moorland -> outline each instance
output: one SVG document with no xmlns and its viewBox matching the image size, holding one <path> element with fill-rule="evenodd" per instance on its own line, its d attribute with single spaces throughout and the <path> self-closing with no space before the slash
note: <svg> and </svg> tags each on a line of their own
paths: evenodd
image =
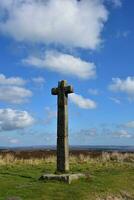
<svg viewBox="0 0 134 200">
<path fill-rule="evenodd" d="M 47 182 L 39 181 L 39 177 L 44 173 L 55 173 L 56 167 L 56 157 L 54 149 L 51 151 L 38 150 L 34 151 L 6 151 L 0 152 L 0 200 L 69 200 L 134 200 L 134 153 L 130 153 L 108 152 L 98 152 L 76 151 L 70 152 L 70 172 L 72 173 L 79 172 L 86 173 L 87 177 L 86 178 L 75 181 L 69 185 L 65 183 L 56 181 L 49 181 Z"/>
</svg>

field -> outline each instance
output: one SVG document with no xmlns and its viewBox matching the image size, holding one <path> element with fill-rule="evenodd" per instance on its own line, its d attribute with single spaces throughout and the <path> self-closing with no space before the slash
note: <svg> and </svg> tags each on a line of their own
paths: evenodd
<svg viewBox="0 0 134 200">
<path fill-rule="evenodd" d="M 30 152 L 19 152 L 15 153 L 7 152 L 0 154 L 0 200 L 134 200 L 134 153 L 97 153 L 99 154 L 91 153 L 75 153 L 71 154 L 70 159 L 70 170 L 72 173 L 77 172 L 82 172 L 87 174 L 87 178 L 76 181 L 69 185 L 65 183 L 55 181 L 47 182 L 39 181 L 38 178 L 44 173 L 55 172 L 56 160 L 55 153 L 53 152 L 42 153 L 42 156 L 36 156 L 41 154 L 39 152 L 33 153 L 34 156 L 32 158 Z"/>
</svg>

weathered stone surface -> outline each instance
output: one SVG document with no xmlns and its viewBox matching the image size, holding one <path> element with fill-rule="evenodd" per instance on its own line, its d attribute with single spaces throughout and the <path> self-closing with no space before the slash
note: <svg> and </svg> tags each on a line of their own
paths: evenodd
<svg viewBox="0 0 134 200">
<path fill-rule="evenodd" d="M 73 89 L 72 86 L 68 86 L 67 83 L 67 81 L 63 80 L 61 81 L 59 81 L 58 86 L 57 88 L 52 88 L 52 92 L 51 90 L 52 95 L 58 95 L 58 99 L 57 106 L 58 104 L 57 119 L 57 171 L 60 172 L 64 172 L 62 173 L 69 171 L 69 153 L 68 136 L 68 95 L 69 93 L 73 93 Z"/>
<path fill-rule="evenodd" d="M 81 173 L 77 173 L 79 174 L 59 174 L 61 175 L 55 174 L 45 174 L 41 176 L 39 180 L 48 181 L 56 180 L 57 181 L 62 181 L 69 184 L 73 181 L 79 179 L 79 178 L 83 178 L 87 176 L 86 175 Z"/>
</svg>

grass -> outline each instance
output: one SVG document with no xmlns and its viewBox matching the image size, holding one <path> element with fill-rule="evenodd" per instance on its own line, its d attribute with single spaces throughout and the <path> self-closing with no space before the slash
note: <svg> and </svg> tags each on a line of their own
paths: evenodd
<svg viewBox="0 0 134 200">
<path fill-rule="evenodd" d="M 90 175 L 85 179 L 81 179 L 74 182 L 70 185 L 60 182 L 55 181 L 47 182 L 43 182 L 38 180 L 41 174 L 46 173 L 55 172 L 55 162 L 56 160 L 54 156 L 44 159 L 31 159 L 27 160 L 21 159 L 17 159 L 8 153 L 5 157 L 0 157 L 0 200 L 97 200 L 104 199 L 113 200 L 111 199 L 120 200 L 134 200 L 134 163 L 131 155 L 131 159 L 119 159 L 120 156 L 114 155 L 114 159 L 109 159 L 107 154 L 104 160 L 104 154 L 101 159 L 92 159 L 86 156 L 80 155 L 79 157 L 71 156 L 70 161 L 70 167 L 72 172 L 82 172 Z"/>
</svg>

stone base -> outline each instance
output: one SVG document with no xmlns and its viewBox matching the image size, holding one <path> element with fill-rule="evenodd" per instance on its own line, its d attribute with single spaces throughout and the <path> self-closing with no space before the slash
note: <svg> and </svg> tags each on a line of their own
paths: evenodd
<svg viewBox="0 0 134 200">
<path fill-rule="evenodd" d="M 78 179 L 83 177 L 83 178 L 87 176 L 84 174 L 78 173 L 76 174 L 44 174 L 38 179 L 41 180 L 47 181 L 51 180 L 49 181 L 54 180 L 61 181 L 65 182 L 69 184 L 74 180 L 78 180 Z"/>
</svg>

